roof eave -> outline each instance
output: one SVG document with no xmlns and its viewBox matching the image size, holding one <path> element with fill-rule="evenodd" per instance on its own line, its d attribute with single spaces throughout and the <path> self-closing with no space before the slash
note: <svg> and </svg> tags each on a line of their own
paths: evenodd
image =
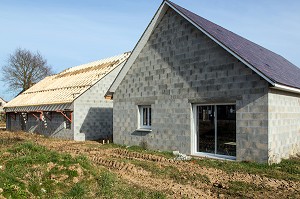
<svg viewBox="0 0 300 199">
<path fill-rule="evenodd" d="M 300 94 L 300 90 L 299 88 L 295 88 L 281 84 L 277 83 L 275 83 L 275 84 L 272 88 L 279 90 L 290 92 Z"/>
<path fill-rule="evenodd" d="M 42 106 L 46 105 L 48 106 L 62 104 L 71 104 L 75 101 L 73 100 L 71 101 L 60 102 L 56 102 L 49 104 L 42 104 L 44 103 L 38 104 L 31 104 L 27 105 L 13 106 L 6 106 L 6 105 L 2 108 L 9 108 L 24 107 L 29 107 L 38 106 Z"/>
</svg>

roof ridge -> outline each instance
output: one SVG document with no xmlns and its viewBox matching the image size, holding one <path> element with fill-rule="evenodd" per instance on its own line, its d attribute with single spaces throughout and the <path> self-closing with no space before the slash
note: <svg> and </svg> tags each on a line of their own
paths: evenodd
<svg viewBox="0 0 300 199">
<path fill-rule="evenodd" d="M 68 71 L 57 74 L 55 78 L 63 78 L 61 77 L 76 75 L 87 72 L 98 70 L 109 67 L 112 67 L 120 62 L 119 60 L 116 60 L 107 62 L 103 63 L 100 63 L 96 65 L 92 66 L 88 66 L 83 68 L 77 69 L 79 70 Z"/>
<path fill-rule="evenodd" d="M 100 59 L 98 60 L 93 61 L 83 64 L 78 65 L 68 68 L 57 74 L 57 75 L 63 73 L 64 73 L 71 69 L 76 69 L 77 67 L 79 71 L 81 69 L 84 68 L 89 67 L 93 67 L 100 64 L 102 61 L 102 64 L 107 63 L 112 61 L 110 60 L 114 60 L 122 56 L 124 56 L 123 59 L 126 55 L 130 54 L 130 51 L 126 52 L 124 52 L 124 53 L 109 57 Z"/>
</svg>

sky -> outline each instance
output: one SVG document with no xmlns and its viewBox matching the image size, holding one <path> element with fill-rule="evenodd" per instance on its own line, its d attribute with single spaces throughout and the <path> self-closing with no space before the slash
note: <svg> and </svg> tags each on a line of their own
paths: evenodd
<svg viewBox="0 0 300 199">
<path fill-rule="evenodd" d="M 52 67 L 55 73 L 71 67 L 119 54 L 132 50 L 161 4 L 163 0 L 116 0 L 112 1 L 104 0 L 30 0 L 0 0 L 0 66 L 6 65 L 8 57 L 18 48 L 23 48 L 35 52 L 39 51 Z M 294 0 L 211 0 L 173 0 L 173 2 L 217 24 L 283 56 L 300 68 L 300 34 L 300 1 Z M 6 100 L 10 100 L 14 97 L 14 93 L 8 91 L 7 85 L 0 81 L 0 96 Z"/>
</svg>

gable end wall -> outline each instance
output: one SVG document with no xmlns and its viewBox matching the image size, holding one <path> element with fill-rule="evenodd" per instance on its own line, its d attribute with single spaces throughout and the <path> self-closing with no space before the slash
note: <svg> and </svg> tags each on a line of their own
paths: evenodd
<svg viewBox="0 0 300 199">
<path fill-rule="evenodd" d="M 114 80 L 123 65 L 121 64 L 93 86 L 80 96 L 74 101 L 74 140 L 89 140 L 106 139 L 112 137 L 112 132 L 113 124 L 112 126 L 113 108 L 113 100 L 105 100 L 104 96 Z"/>
<path fill-rule="evenodd" d="M 129 70 L 114 94 L 114 129 L 113 136 L 115 143 L 129 145 L 138 145 L 146 143 L 149 148 L 163 150 L 178 150 L 184 153 L 191 154 L 192 106 L 197 103 L 224 103 L 233 102 L 237 105 L 237 160 L 249 160 L 263 162 L 268 161 L 268 83 L 235 58 L 170 8 L 150 37 L 148 41 Z M 151 104 L 152 108 L 152 133 L 137 131 L 138 123 L 138 105 Z"/>
</svg>

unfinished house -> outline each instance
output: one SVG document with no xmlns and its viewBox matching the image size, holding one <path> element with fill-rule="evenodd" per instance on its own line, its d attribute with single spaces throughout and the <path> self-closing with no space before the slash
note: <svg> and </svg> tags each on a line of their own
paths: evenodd
<svg viewBox="0 0 300 199">
<path fill-rule="evenodd" d="M 104 59 L 90 63 L 74 67 L 66 70 L 58 74 L 47 77 L 6 104 L 5 109 L 7 116 L 7 130 L 14 131 L 19 131 L 19 130 L 39 133 L 48 136 L 76 140 L 87 140 L 106 139 L 112 136 L 112 101 L 105 100 L 103 96 L 112 83 L 128 57 L 130 53 L 125 53 L 120 55 Z"/>
<path fill-rule="evenodd" d="M 183 153 L 199 156 L 218 158 L 233 159 L 239 161 L 276 162 L 300 152 L 300 69 L 281 56 L 254 43 L 179 6 L 169 1 L 164 1 L 160 7 L 106 95 L 114 100 L 113 138 L 115 143 L 129 145 L 138 145 L 142 143 L 152 149 L 167 150 L 178 150 Z"/>
</svg>

